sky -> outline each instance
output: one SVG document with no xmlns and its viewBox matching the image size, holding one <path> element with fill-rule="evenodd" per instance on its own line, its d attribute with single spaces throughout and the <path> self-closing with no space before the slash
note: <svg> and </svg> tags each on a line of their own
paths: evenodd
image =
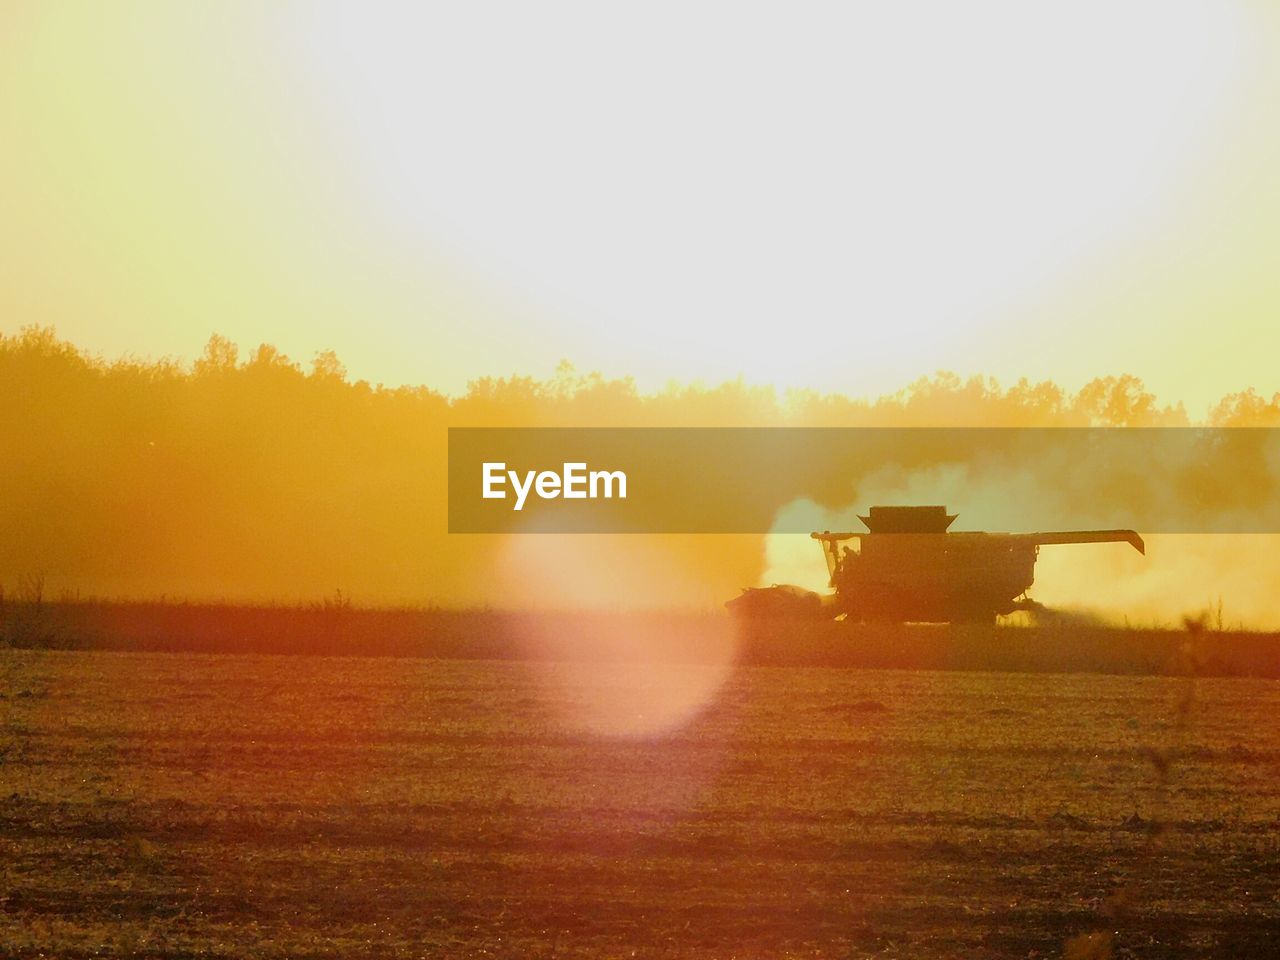
<svg viewBox="0 0 1280 960">
<path fill-rule="evenodd" d="M 1227 392 L 1280 390 L 1280 124 L 1280 11 L 1261 0 L 1093 2 L 646 4 L 623 9 L 598 4 L 26 3 L 0 2 L 0 331 L 38 323 L 101 355 L 194 358 L 214 331 L 249 347 L 268 341 L 302 362 L 333 348 L 355 377 L 461 392 L 476 376 L 549 373 L 561 359 L 656 389 L 668 382 L 734 378 L 875 397 L 937 370 L 1054 380 L 1071 390 L 1096 375 L 1136 373 L 1165 401 L 1184 401 L 1194 417 Z"/>
</svg>

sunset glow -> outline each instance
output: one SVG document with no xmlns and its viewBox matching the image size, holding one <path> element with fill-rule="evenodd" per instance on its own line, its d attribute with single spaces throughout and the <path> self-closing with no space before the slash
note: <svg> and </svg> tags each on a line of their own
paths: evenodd
<svg viewBox="0 0 1280 960">
<path fill-rule="evenodd" d="M 96 352 L 194 357 L 212 331 L 246 345 L 267 341 L 302 361 L 333 347 L 356 377 L 460 392 L 471 377 L 516 372 L 546 376 L 561 358 L 656 388 L 669 380 L 746 380 L 877 396 L 932 370 L 1056 379 L 1071 388 L 1101 372 L 1137 373 L 1160 395 L 1197 411 L 1230 390 L 1278 386 L 1265 357 L 1280 348 L 1270 316 L 1280 304 L 1271 259 L 1280 212 L 1276 135 L 1265 120 L 1280 82 L 1276 12 L 1264 3 L 1077 3 L 1048 18 L 1022 4 L 992 1 L 975 8 L 807 4 L 802 15 L 661 4 L 619 19 L 587 3 L 533 8 L 222 4 L 190 9 L 161 3 L 6 7 L 0 48 L 0 123 L 6 131 L 0 245 L 8 270 L 0 304 L 8 324 L 43 323 Z M 1208 321 L 1232 362 L 1196 349 Z"/>
</svg>

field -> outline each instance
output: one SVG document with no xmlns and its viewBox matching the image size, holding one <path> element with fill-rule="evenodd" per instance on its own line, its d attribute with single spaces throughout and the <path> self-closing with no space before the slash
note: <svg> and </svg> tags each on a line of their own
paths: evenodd
<svg viewBox="0 0 1280 960">
<path fill-rule="evenodd" d="M 7 957 L 794 957 L 1265 956 L 1280 953 L 1280 688 L 1271 680 L 767 667 L 0 650 L 0 953 Z"/>
<path fill-rule="evenodd" d="M 1084 672 L 1135 675 L 1183 675 L 1188 669 L 1184 628 L 1110 626 L 1086 617 L 1062 616 L 1036 626 L 1001 625 L 994 630 L 928 625 L 883 625 L 787 621 L 758 624 L 744 631 L 722 613 L 705 611 L 517 611 L 422 608 L 388 609 L 354 607 L 340 594 L 315 604 L 253 605 L 20 599 L 0 595 L 0 647 L 148 652 L 328 655 L 538 661 L 722 663 L 728 655 L 737 664 L 1017 672 Z M 1240 676 L 1280 678 L 1280 633 L 1218 629 L 1203 631 L 1193 653 L 1192 669 L 1198 676 Z"/>
</svg>

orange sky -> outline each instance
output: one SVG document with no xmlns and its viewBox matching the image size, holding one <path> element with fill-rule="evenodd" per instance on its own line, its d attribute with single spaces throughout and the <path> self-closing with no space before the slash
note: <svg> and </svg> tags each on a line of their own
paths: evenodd
<svg viewBox="0 0 1280 960">
<path fill-rule="evenodd" d="M 195 356 L 213 330 L 247 345 L 269 340 L 300 360 L 334 347 L 355 376 L 459 390 L 474 376 L 517 371 L 546 376 L 560 358 L 642 383 L 733 377 L 876 396 L 936 369 L 1053 379 L 1071 388 L 1100 373 L 1135 372 L 1164 399 L 1186 401 L 1193 416 L 1230 390 L 1279 390 L 1280 145 L 1274 107 L 1280 92 L 1280 38 L 1275 7 L 1257 0 L 1179 2 L 899 6 L 822 3 L 741 8 L 661 4 L 621 13 L 583 3 L 520 8 L 468 3 L 446 11 L 322 3 L 3 3 L 0 25 L 0 330 L 39 322 L 102 354 Z"/>
<path fill-rule="evenodd" d="M 934 4 L 645 5 L 626 11 L 585 3 L 454 5 L 448 8 L 318 2 L 163 3 L 0 3 L 0 334 L 38 323 L 96 354 L 194 359 L 214 331 L 245 347 L 269 341 L 305 365 L 320 350 L 335 349 L 354 379 L 427 385 L 457 395 L 473 378 L 519 372 L 547 378 L 561 359 L 654 389 L 669 382 L 733 379 L 877 397 L 938 369 L 1055 381 L 1070 392 L 1101 374 L 1135 373 L 1165 402 L 1183 401 L 1197 421 L 1223 395 L 1253 386 L 1268 397 L 1280 389 L 1280 124 L 1280 8 L 1263 0 Z M 1152 557 L 1148 574 L 1046 564 L 1048 601 L 1095 597 L 1100 579 L 1134 587 L 1110 606 L 1163 617 L 1226 593 L 1243 616 L 1280 617 L 1257 591 L 1253 553 L 1208 541 Z M 119 570 L 107 512 L 66 533 L 67 556 Z M 430 597 L 442 574 L 405 566 L 389 592 L 371 539 L 368 596 Z M 118 466 L 171 489 L 168 468 L 191 450 L 157 450 L 112 448 Z M 223 571 L 173 585 L 196 595 L 239 595 L 242 550 L 234 540 Z M 57 588 L 131 592 L 142 588 L 50 567 Z M 316 559 L 315 566 L 301 592 L 352 584 Z M 30 573 L 30 551 L 15 541 L 1 581 Z M 385 542 L 410 551 L 416 532 L 389 516 Z M 135 544 L 139 558 L 165 554 L 169 532 Z M 805 577 L 787 557 L 769 557 L 766 575 Z M 715 604 L 725 583 L 693 598 Z M 229 507 L 223 530 L 244 518 Z"/>
</svg>

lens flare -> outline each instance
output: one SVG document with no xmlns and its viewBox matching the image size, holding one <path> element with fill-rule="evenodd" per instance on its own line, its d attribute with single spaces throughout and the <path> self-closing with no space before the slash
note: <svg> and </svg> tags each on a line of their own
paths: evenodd
<svg viewBox="0 0 1280 960">
<path fill-rule="evenodd" d="M 595 735 L 643 739 L 668 735 L 678 731 L 716 700 L 733 669 L 737 646 L 731 630 L 707 630 L 707 617 L 698 614 L 661 612 L 616 613 L 629 597 L 680 596 L 678 583 L 697 579 L 656 547 L 638 552 L 628 550 L 628 538 L 533 534 L 510 536 L 500 551 L 499 578 L 512 594 L 549 611 L 577 611 L 571 618 L 532 614 L 525 618 L 517 640 L 547 685 L 549 698 L 567 728 Z M 611 604 L 615 612 L 584 612 Z"/>
</svg>

